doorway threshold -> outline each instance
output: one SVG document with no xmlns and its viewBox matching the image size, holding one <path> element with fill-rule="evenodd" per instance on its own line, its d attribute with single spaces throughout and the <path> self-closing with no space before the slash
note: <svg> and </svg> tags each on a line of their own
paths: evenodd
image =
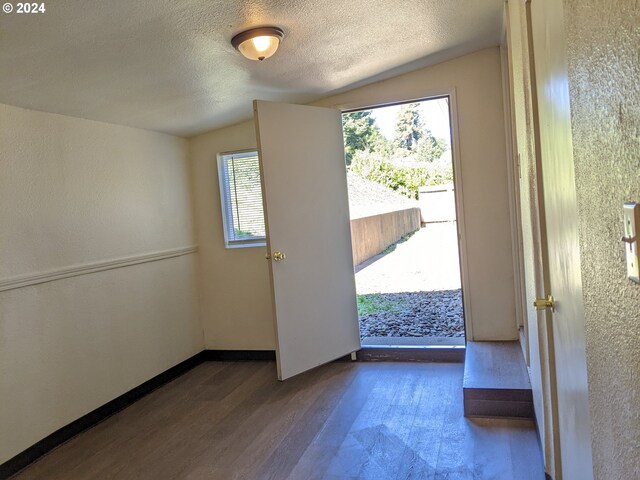
<svg viewBox="0 0 640 480">
<path fill-rule="evenodd" d="M 363 348 L 371 346 L 376 347 L 384 346 L 389 347 L 452 347 L 465 347 L 465 339 L 462 337 L 438 337 L 434 336 L 416 337 L 396 337 L 386 336 L 384 337 L 364 337 L 361 341 Z"/>
<path fill-rule="evenodd" d="M 465 338 L 437 337 L 365 337 L 362 341 L 362 349 L 357 352 L 357 361 L 417 362 L 463 363 L 465 356 Z"/>
</svg>

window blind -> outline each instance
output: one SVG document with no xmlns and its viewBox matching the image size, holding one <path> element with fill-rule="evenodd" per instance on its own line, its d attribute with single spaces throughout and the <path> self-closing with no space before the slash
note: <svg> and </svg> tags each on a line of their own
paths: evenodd
<svg viewBox="0 0 640 480">
<path fill-rule="evenodd" d="M 257 151 L 225 154 L 221 156 L 220 174 L 223 208 L 225 231 L 225 241 L 228 246 L 257 243 L 264 244 L 265 236 L 265 230 L 259 162 Z"/>
</svg>

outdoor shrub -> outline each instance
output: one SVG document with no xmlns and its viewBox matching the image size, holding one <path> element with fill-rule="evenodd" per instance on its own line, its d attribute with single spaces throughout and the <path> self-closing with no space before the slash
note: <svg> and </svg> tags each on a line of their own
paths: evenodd
<svg viewBox="0 0 640 480">
<path fill-rule="evenodd" d="M 410 198 L 418 199 L 418 189 L 423 186 L 439 185 L 453 182 L 453 173 L 448 162 L 434 162 L 430 164 L 397 165 L 393 160 L 386 158 L 378 153 L 365 150 L 355 152 L 350 169 L 363 177 L 381 184 Z"/>
</svg>

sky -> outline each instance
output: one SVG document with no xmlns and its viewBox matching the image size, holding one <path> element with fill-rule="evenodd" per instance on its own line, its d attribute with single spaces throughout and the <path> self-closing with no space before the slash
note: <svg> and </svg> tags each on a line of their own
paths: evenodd
<svg viewBox="0 0 640 480">
<path fill-rule="evenodd" d="M 446 140 L 447 145 L 450 145 L 449 120 L 448 107 L 446 98 L 439 98 L 441 99 L 428 100 L 421 102 L 421 115 L 425 128 L 429 129 L 436 138 L 441 137 Z M 372 117 L 374 117 L 382 133 L 386 138 L 391 140 L 393 137 L 398 113 L 400 109 L 400 105 L 377 108 L 372 110 Z"/>
</svg>

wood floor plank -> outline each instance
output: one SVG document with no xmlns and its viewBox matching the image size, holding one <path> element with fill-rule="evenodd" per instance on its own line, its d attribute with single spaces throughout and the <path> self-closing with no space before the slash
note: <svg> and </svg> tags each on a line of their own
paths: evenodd
<svg viewBox="0 0 640 480">
<path fill-rule="evenodd" d="M 328 417 L 343 397 L 345 392 L 355 377 L 353 370 L 345 368 L 345 374 L 338 378 L 331 378 L 331 386 L 326 382 L 319 382 L 318 388 L 309 390 L 310 397 L 307 402 L 308 407 L 299 408 L 300 415 L 295 415 L 295 410 L 287 417 L 287 434 L 278 441 L 272 443 L 277 446 L 260 462 L 255 462 L 252 469 L 248 470 L 250 478 L 260 478 L 278 480 L 287 478 L 298 463 L 306 450 L 326 421 Z M 327 387 L 339 386 L 339 388 L 327 388 Z"/>
<path fill-rule="evenodd" d="M 331 363 L 283 382 L 275 381 L 275 364 L 267 362 L 206 362 L 91 429 L 77 436 L 19 474 L 16 479 L 76 480 L 93 479 L 178 479 L 265 480 L 434 479 L 543 480 L 544 476 L 533 423 L 529 421 L 467 419 L 463 417 L 462 387 L 463 365 L 427 363 Z"/>
</svg>

